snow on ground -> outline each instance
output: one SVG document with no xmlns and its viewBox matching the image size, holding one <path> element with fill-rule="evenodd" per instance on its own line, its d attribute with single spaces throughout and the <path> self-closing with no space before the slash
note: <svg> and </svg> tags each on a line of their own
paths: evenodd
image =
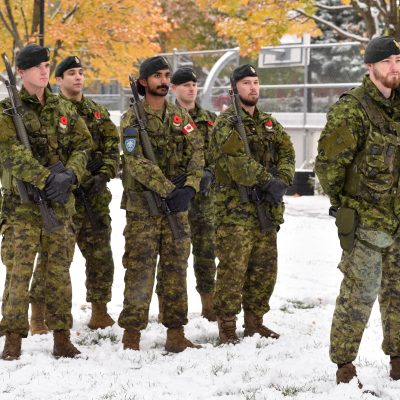
<svg viewBox="0 0 400 400">
<path fill-rule="evenodd" d="M 51 356 L 52 334 L 23 339 L 23 353 L 20 360 L 12 362 L 0 361 L 0 400 L 28 399 L 79 400 L 205 399 L 275 400 L 293 398 L 300 399 L 373 399 L 372 395 L 361 393 L 355 383 L 337 386 L 335 382 L 336 366 L 331 363 L 328 356 L 330 324 L 341 276 L 336 267 L 340 257 L 340 251 L 333 219 L 327 216 L 328 202 L 326 198 L 316 197 L 287 197 L 286 221 L 279 234 L 279 271 L 277 285 L 271 300 L 271 310 L 264 318 L 265 324 L 282 334 L 278 341 L 256 337 L 246 338 L 236 346 L 217 346 L 217 325 L 200 317 L 200 300 L 195 288 L 195 280 L 192 268 L 188 269 L 189 322 L 185 329 L 187 336 L 204 347 L 199 350 L 188 350 L 180 354 L 167 354 L 164 349 L 166 329 L 157 322 L 158 305 L 155 295 L 150 310 L 150 323 L 142 335 L 141 352 L 123 351 L 121 345 L 122 329 L 115 325 L 111 328 L 92 332 L 86 326 L 90 313 L 89 304 L 85 303 L 84 262 L 78 249 L 71 270 L 73 285 L 73 307 L 74 323 L 72 339 L 82 352 L 82 358 L 77 360 L 55 359 Z M 382 337 L 378 308 L 375 306 L 356 361 L 360 379 L 365 385 L 374 389 L 383 399 L 400 399 L 400 382 L 392 382 L 388 377 L 389 362 L 380 349 Z M 124 273 L 121 262 L 124 245 L 122 233 L 125 224 L 124 213 L 119 207 L 121 192 L 121 182 L 115 179 L 111 184 L 113 195 L 112 211 L 113 225 L 113 249 L 116 269 L 112 301 L 109 305 L 111 315 L 116 319 L 122 307 Z M 238 317 L 238 333 L 243 336 L 243 314 Z M 0 291 L 3 287 L 5 271 L 4 266 L 0 270 Z M 4 338 L 0 338 L 0 348 L 4 343 Z"/>
</svg>

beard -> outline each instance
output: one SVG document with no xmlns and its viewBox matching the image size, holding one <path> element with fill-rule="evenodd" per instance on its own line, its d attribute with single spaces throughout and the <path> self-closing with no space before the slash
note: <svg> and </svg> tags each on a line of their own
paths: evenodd
<svg viewBox="0 0 400 400">
<path fill-rule="evenodd" d="M 258 101 L 258 97 L 253 100 L 254 99 L 246 99 L 239 95 L 240 101 L 246 106 L 252 107 L 256 105 Z"/>
<path fill-rule="evenodd" d="M 380 82 L 387 88 L 394 89 L 398 87 L 400 83 L 400 77 L 399 75 L 395 76 L 385 76 L 381 74 L 378 70 L 373 67 L 374 74 L 376 79 Z"/>
<path fill-rule="evenodd" d="M 167 85 L 160 85 L 155 88 L 147 87 L 149 94 L 153 95 L 154 96 L 164 97 L 168 94 L 169 88 Z M 165 91 L 160 92 L 159 89 L 165 89 Z"/>
</svg>

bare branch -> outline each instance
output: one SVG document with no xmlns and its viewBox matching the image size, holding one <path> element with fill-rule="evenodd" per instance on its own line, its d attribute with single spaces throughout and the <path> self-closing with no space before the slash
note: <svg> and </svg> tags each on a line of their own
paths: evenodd
<svg viewBox="0 0 400 400">
<path fill-rule="evenodd" d="M 7 13 L 11 27 L 13 33 L 12 34 L 14 38 L 17 47 L 22 48 L 23 44 L 20 38 L 17 25 L 14 18 L 9 0 L 5 0 L 5 2 Z"/>
<path fill-rule="evenodd" d="M 78 3 L 75 3 L 72 9 L 66 14 L 62 17 L 61 22 L 64 23 L 77 11 L 79 7 Z"/>
<path fill-rule="evenodd" d="M 14 38 L 13 30 L 12 32 L 12 30 L 5 18 L 2 12 L 0 10 L 0 18 L 4 24 L 6 28 L 10 33 Z"/>
<path fill-rule="evenodd" d="M 331 11 L 337 11 L 353 9 L 351 5 L 330 6 L 317 2 L 315 2 L 315 6 L 318 8 Z"/>
<path fill-rule="evenodd" d="M 329 27 L 333 30 L 337 32 L 341 35 L 347 38 L 362 42 L 368 42 L 369 40 L 370 39 L 352 33 L 344 30 L 340 28 L 334 24 L 320 17 L 314 15 L 310 15 L 305 12 L 304 10 L 300 9 L 295 9 L 298 13 L 313 20 L 318 22 L 324 24 Z"/>
<path fill-rule="evenodd" d="M 22 7 L 20 9 L 22 16 L 23 21 L 25 30 L 25 40 L 26 42 L 29 38 L 28 28 L 27 23 L 26 17 L 24 11 Z"/>
</svg>

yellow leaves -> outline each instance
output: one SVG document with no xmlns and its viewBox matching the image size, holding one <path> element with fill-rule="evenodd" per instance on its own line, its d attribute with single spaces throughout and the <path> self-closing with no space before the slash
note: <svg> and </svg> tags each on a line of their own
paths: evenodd
<svg viewBox="0 0 400 400">
<path fill-rule="evenodd" d="M 301 35 L 306 32 L 313 34 L 318 34 L 320 30 L 317 30 L 313 21 L 304 19 L 300 20 L 294 17 L 294 9 L 301 8 L 309 12 L 313 12 L 313 2 L 310 0 L 281 0 L 265 1 L 243 0 L 235 0 L 228 2 L 220 0 L 197 0 L 200 7 L 211 7 L 217 9 L 220 14 L 216 27 L 218 34 L 227 38 L 235 38 L 240 48 L 243 55 L 256 55 L 261 46 L 272 45 L 278 44 L 280 39 L 284 34 L 289 33 Z"/>
</svg>

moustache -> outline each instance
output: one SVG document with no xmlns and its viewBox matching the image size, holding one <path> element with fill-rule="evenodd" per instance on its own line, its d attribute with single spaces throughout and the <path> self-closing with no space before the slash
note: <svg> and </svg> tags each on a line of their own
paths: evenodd
<svg viewBox="0 0 400 400">
<path fill-rule="evenodd" d="M 169 90 L 169 86 L 167 85 L 161 85 L 156 87 L 158 88 L 156 89 L 164 89 Z"/>
</svg>

